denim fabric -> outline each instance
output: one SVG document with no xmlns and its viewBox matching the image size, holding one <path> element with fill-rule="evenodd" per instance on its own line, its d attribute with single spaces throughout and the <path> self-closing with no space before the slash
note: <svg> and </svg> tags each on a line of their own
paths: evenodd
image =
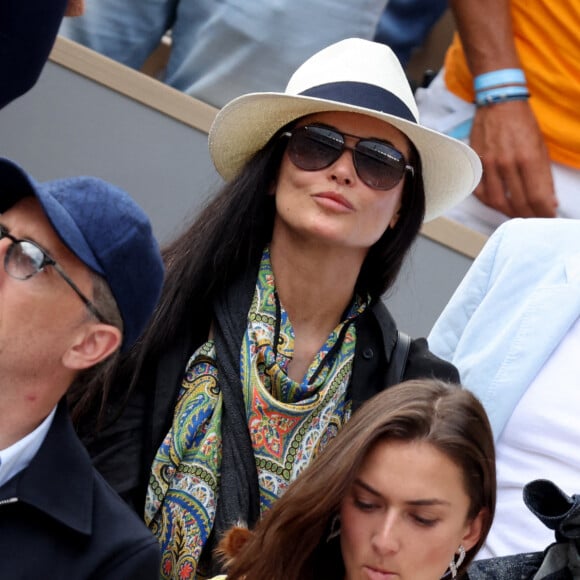
<svg viewBox="0 0 580 580">
<path fill-rule="evenodd" d="M 559 569 L 540 576 L 539 569 L 544 559 L 544 553 L 540 552 L 523 554 L 480 560 L 473 563 L 464 577 L 465 580 L 570 580 L 579 578 L 567 569 Z"/>
<path fill-rule="evenodd" d="M 164 79 L 168 84 L 208 103 L 219 107 L 235 97 L 248 92 L 261 91 L 283 91 L 289 78 L 296 68 L 311 55 L 330 44 L 348 37 L 372 39 L 388 0 L 270 0 L 266 2 L 246 0 L 85 0 L 85 13 L 82 17 L 66 20 L 60 30 L 61 34 L 131 67 L 139 69 L 167 30 L 171 29 L 172 48 Z"/>
<path fill-rule="evenodd" d="M 434 25 L 444 13 L 448 4 L 448 0 L 389 0 L 379 22 L 374 40 L 389 45 L 396 54 L 404 67 L 407 65 L 414 49 L 420 47 Z"/>
<path fill-rule="evenodd" d="M 465 578 L 468 580 L 532 580 L 541 563 L 543 558 L 543 552 L 536 552 L 532 553 L 478 560 L 472 563 Z"/>
</svg>

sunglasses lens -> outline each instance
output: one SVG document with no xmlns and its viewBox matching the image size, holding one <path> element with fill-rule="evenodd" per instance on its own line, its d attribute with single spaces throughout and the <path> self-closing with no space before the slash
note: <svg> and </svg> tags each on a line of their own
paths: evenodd
<svg viewBox="0 0 580 580">
<path fill-rule="evenodd" d="M 288 153 L 291 160 L 298 168 L 307 171 L 316 171 L 329 166 L 337 160 L 341 154 L 344 146 L 344 141 L 342 135 L 335 131 L 321 127 L 313 126 L 308 126 L 297 129 L 293 131 L 288 147 Z"/>
<path fill-rule="evenodd" d="M 25 241 L 20 241 L 12 243 L 6 254 L 6 269 L 8 274 L 16 279 L 25 280 L 31 277 L 40 271 L 44 262 L 44 256 L 41 250 L 32 243 Z"/>
<path fill-rule="evenodd" d="M 371 139 L 363 139 L 358 141 L 354 148 L 353 159 L 356 171 L 361 180 L 369 187 L 380 190 L 387 190 L 396 186 L 404 176 L 406 169 L 406 164 L 403 154 L 385 142 Z M 336 130 L 322 126 L 312 125 L 299 128 L 291 132 L 287 151 L 291 161 L 299 168 L 306 171 L 316 171 L 328 167 L 340 157 L 345 148 L 344 136 Z"/>
<path fill-rule="evenodd" d="M 362 180 L 370 187 L 381 190 L 387 190 L 396 186 L 404 176 L 406 163 L 402 154 L 388 144 L 372 140 L 360 140 L 355 147 L 354 161 L 357 172 Z"/>
</svg>

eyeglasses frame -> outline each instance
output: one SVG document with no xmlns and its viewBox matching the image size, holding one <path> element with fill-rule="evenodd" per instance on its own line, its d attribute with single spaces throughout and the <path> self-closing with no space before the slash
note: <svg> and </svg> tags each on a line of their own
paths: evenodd
<svg viewBox="0 0 580 580">
<path fill-rule="evenodd" d="M 43 270 L 46 266 L 52 266 L 62 278 L 73 290 L 81 300 L 92 315 L 101 323 L 106 323 L 106 319 L 99 311 L 92 301 L 88 298 L 65 272 L 62 268 L 38 243 L 28 239 L 19 239 L 10 234 L 6 227 L 0 224 L 0 240 L 4 238 L 9 239 L 12 243 L 6 251 L 4 259 L 4 269 L 7 274 L 14 279 L 24 281 L 31 278 Z M 23 242 L 29 243 L 38 249 L 44 258 L 38 270 L 25 278 L 18 278 L 10 274 L 8 265 L 13 246 Z"/>
</svg>

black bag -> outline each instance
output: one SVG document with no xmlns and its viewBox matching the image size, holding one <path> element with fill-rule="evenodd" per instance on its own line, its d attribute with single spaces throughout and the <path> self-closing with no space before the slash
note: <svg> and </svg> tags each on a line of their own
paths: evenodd
<svg viewBox="0 0 580 580">
<path fill-rule="evenodd" d="M 469 568 L 467 578 L 473 580 L 580 580 L 580 495 L 568 496 L 551 481 L 540 479 L 529 483 L 524 487 L 523 498 L 528 508 L 549 528 L 555 531 L 555 542 L 549 545 L 544 551 L 480 560 L 473 563 Z"/>
</svg>

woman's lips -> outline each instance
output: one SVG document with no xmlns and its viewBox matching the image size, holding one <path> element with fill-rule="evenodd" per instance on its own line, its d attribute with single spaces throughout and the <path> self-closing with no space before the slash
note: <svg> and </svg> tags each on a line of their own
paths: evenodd
<svg viewBox="0 0 580 580">
<path fill-rule="evenodd" d="M 364 570 L 368 579 L 369 580 L 393 580 L 399 576 L 395 572 L 389 571 L 384 570 L 368 566 L 364 566 Z"/>
<path fill-rule="evenodd" d="M 313 196 L 318 202 L 327 207 L 337 209 L 335 210 L 350 211 L 354 210 L 353 205 L 343 196 L 334 192 L 324 192 L 322 193 L 316 194 Z"/>
</svg>

